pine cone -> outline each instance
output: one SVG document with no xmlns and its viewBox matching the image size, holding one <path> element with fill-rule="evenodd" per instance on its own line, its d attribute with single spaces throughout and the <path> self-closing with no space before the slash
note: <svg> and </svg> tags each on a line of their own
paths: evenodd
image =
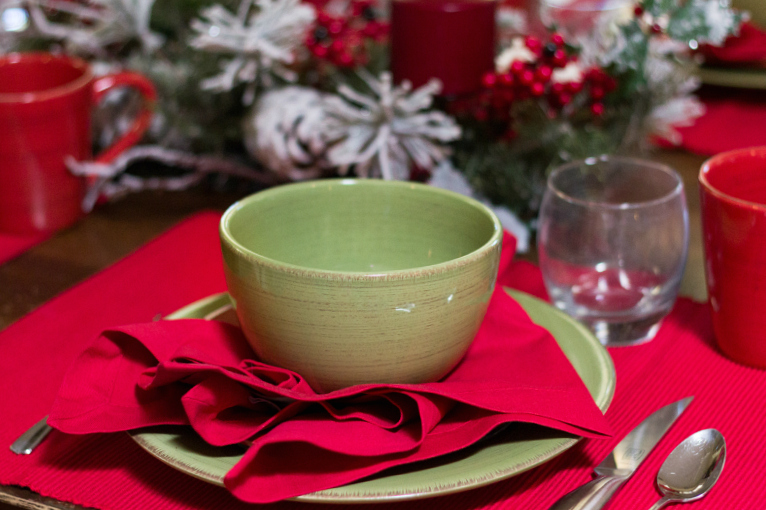
<svg viewBox="0 0 766 510">
<path fill-rule="evenodd" d="M 293 181 L 317 178 L 330 168 L 325 156 L 327 145 L 321 127 L 325 118 L 322 93 L 312 88 L 296 86 L 288 86 L 267 92 L 261 96 L 243 120 L 244 142 L 249 154 L 266 167 L 283 178 Z"/>
</svg>

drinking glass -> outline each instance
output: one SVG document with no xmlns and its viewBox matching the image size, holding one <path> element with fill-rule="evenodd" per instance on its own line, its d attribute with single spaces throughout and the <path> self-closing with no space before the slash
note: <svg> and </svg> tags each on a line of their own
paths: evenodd
<svg viewBox="0 0 766 510">
<path fill-rule="evenodd" d="M 540 0 L 539 15 L 541 21 L 545 26 L 554 27 L 567 38 L 576 42 L 590 35 L 592 31 L 611 22 L 617 21 L 628 16 L 632 16 L 635 8 L 635 2 L 628 0 Z"/>
<path fill-rule="evenodd" d="M 675 301 L 685 265 L 688 246 L 688 216 L 683 184 L 677 173 L 665 165 L 644 160 L 618 157 L 602 156 L 562 165 L 549 175 L 539 217 L 538 248 L 540 266 L 550 298 L 556 306 L 588 326 L 603 344 L 609 346 L 638 344 L 652 339 Z"/>
</svg>

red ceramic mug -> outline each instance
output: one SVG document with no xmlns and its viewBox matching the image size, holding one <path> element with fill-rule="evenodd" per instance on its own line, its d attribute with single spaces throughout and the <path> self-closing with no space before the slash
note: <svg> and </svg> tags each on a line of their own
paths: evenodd
<svg viewBox="0 0 766 510">
<path fill-rule="evenodd" d="M 730 358 L 745 365 L 766 368 L 766 147 L 757 147 L 718 154 L 704 163 L 699 176 L 703 232 L 705 248 L 706 276 L 714 330 L 719 348 Z"/>
<path fill-rule="evenodd" d="M 27 233 L 53 231 L 70 225 L 83 215 L 81 205 L 85 190 L 85 179 L 72 175 L 65 166 L 65 157 L 70 156 L 79 161 L 92 159 L 91 136 L 91 114 L 94 107 L 108 91 L 125 86 L 138 90 L 145 100 L 143 110 L 138 114 L 131 127 L 122 137 L 96 157 L 96 161 L 107 162 L 140 140 L 149 125 L 156 96 L 155 88 L 148 79 L 138 74 L 125 72 L 96 78 L 87 62 L 76 58 L 46 53 L 18 53 L 0 56 L 0 232 Z"/>
</svg>

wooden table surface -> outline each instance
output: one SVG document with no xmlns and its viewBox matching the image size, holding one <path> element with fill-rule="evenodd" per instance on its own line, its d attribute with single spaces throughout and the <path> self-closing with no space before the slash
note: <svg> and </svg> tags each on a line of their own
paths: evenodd
<svg viewBox="0 0 766 510">
<path fill-rule="evenodd" d="M 182 192 L 142 192 L 102 206 L 75 225 L 0 266 L 0 330 L 66 289 L 112 264 L 187 216 L 205 209 L 223 210 L 239 198 L 238 194 L 194 190 Z M 706 295 L 704 279 L 697 173 L 705 158 L 679 151 L 661 151 L 651 158 L 668 164 L 682 175 L 686 188 L 690 219 L 690 248 L 681 293 L 703 301 Z M 13 509 L 2 502 L 35 509 L 65 508 L 71 509 L 76 507 L 39 497 L 27 490 L 15 488 L 0 488 L 0 510 Z M 534 252 L 523 256 L 534 261 Z"/>
</svg>

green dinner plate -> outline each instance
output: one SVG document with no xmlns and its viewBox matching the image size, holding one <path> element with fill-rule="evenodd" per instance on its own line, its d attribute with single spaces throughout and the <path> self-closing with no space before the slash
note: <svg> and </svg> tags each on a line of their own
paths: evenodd
<svg viewBox="0 0 766 510">
<path fill-rule="evenodd" d="M 473 446 L 449 455 L 388 470 L 372 478 L 343 486 L 299 496 L 296 500 L 305 502 L 356 503 L 420 499 L 462 491 L 496 482 L 520 474 L 557 456 L 578 442 L 580 437 L 532 424 L 514 423 L 503 427 Z M 594 336 L 578 322 L 539 299 L 517 291 L 505 290 L 519 302 L 534 322 L 548 329 L 553 335 L 592 395 L 595 402 L 602 411 L 606 411 L 612 399 L 615 386 L 615 372 L 610 356 Z M 224 476 L 242 456 L 244 449 L 236 446 L 223 448 L 210 446 L 186 426 L 136 430 L 131 435 L 135 441 L 153 456 L 184 473 L 217 485 L 223 485 Z M 223 293 L 196 302 L 170 315 L 168 319 L 224 317 L 230 307 L 228 294 Z"/>
<path fill-rule="evenodd" d="M 766 89 L 766 69 L 762 68 L 711 67 L 703 67 L 698 70 L 698 74 L 702 82 L 706 84 L 719 86 L 752 89 Z"/>
</svg>

